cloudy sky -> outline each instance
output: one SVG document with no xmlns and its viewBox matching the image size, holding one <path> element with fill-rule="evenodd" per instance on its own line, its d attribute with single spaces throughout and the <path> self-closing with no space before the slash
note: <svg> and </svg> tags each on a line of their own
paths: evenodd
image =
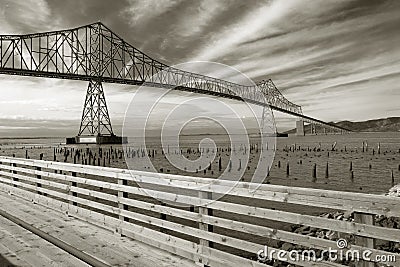
<svg viewBox="0 0 400 267">
<path fill-rule="evenodd" d="M 399 101 L 400 97 L 400 1 L 368 0 L 274 0 L 267 1 L 183 0 L 166 1 L 154 0 L 120 0 L 116 1 L 100 0 L 0 0 L 0 34 L 21 34 L 70 28 L 95 22 L 101 21 L 131 44 L 152 57 L 170 65 L 196 60 L 218 62 L 234 67 L 255 81 L 270 77 L 286 97 L 302 107 L 305 114 L 327 121 L 351 120 L 356 121 L 400 115 Z M 84 82 L 0 75 L 0 84 L 2 92 L 0 98 L 0 136 L 25 135 L 72 135 L 77 133 L 87 84 Z M 105 83 L 104 87 L 115 132 L 119 132 L 126 108 L 136 88 Z M 294 126 L 294 120 L 282 119 L 277 121 L 279 129 Z"/>
</svg>

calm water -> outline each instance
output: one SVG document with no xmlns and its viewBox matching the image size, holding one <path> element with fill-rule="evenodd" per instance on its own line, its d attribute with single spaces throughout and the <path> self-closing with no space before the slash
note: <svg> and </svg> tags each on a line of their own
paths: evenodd
<svg viewBox="0 0 400 267">
<path fill-rule="evenodd" d="M 395 184 L 400 183 L 400 133 L 355 133 L 344 135 L 318 135 L 299 137 L 277 138 L 277 142 L 274 161 L 268 177 L 265 182 L 276 184 L 295 186 L 381 194 L 386 192 L 392 185 L 392 172 Z M 132 152 L 129 161 L 134 163 L 135 169 L 146 170 L 152 170 L 144 159 L 143 154 L 150 154 L 152 164 L 156 170 L 170 173 L 206 177 L 216 177 L 220 175 L 218 163 L 220 156 L 223 171 L 231 164 L 231 175 L 238 175 L 239 160 L 248 156 L 250 160 L 247 166 L 240 166 L 247 169 L 242 179 L 249 181 L 258 161 L 259 150 L 246 151 L 237 144 L 234 159 L 229 163 L 229 153 L 228 148 L 233 148 L 224 136 L 183 136 L 180 141 L 180 148 L 177 150 L 171 147 L 169 153 L 177 153 L 181 150 L 183 157 L 193 160 L 199 157 L 197 151 L 199 140 L 208 137 L 214 140 L 219 150 L 215 153 L 216 157 L 210 156 L 211 170 L 205 166 L 200 166 L 197 173 L 191 173 L 175 168 L 167 162 L 158 141 L 150 140 L 147 144 L 148 151 L 143 152 L 143 148 L 131 141 Z M 14 154 L 18 157 L 25 157 L 27 152 L 30 158 L 39 158 L 39 154 L 43 152 L 45 160 L 53 160 L 54 148 L 59 148 L 55 160 L 72 162 L 74 158 L 70 156 L 66 158 L 60 148 L 75 149 L 82 149 L 82 154 L 91 150 L 93 155 L 98 154 L 99 146 L 93 145 L 66 146 L 64 138 L 32 138 L 28 139 L 0 139 L 0 155 L 10 156 Z M 113 156 L 110 160 L 102 159 L 100 165 L 122 168 L 127 168 L 122 152 L 122 147 L 113 145 Z M 111 145 L 102 145 L 103 151 L 110 151 Z M 251 142 L 254 146 L 260 141 L 256 138 L 252 138 Z M 316 163 L 316 178 L 313 179 L 313 167 Z M 85 163 L 82 156 L 76 163 Z M 350 165 L 352 165 L 353 179 L 351 178 Z M 328 166 L 328 177 L 326 178 L 326 166 Z M 289 175 L 287 175 L 287 165 L 289 165 Z M 332 152 L 332 146 L 336 147 Z M 207 168 L 204 174 L 203 168 Z"/>
</svg>

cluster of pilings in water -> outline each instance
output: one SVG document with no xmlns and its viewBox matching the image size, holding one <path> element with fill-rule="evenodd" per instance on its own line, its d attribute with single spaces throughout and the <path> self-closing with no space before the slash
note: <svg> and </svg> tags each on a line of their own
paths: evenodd
<svg viewBox="0 0 400 267">
<path fill-rule="evenodd" d="M 189 147 L 180 147 L 166 146 L 162 148 L 158 146 L 146 150 L 141 147 L 126 147 L 125 150 L 127 161 L 136 159 L 139 160 L 144 157 L 148 157 L 158 172 L 163 173 L 169 173 L 173 172 L 179 174 L 183 173 L 188 175 L 193 174 L 202 174 L 203 176 L 220 174 L 224 171 L 230 172 L 239 171 L 245 168 L 242 164 L 242 159 L 238 157 L 230 158 L 231 155 L 252 155 L 259 154 L 261 149 L 259 145 L 260 144 L 253 143 L 246 145 L 242 144 L 230 146 L 208 147 L 195 148 Z M 208 163 L 202 166 L 200 165 L 191 172 L 188 172 L 187 165 L 178 170 L 168 162 L 167 155 L 174 155 L 181 156 L 189 160 L 194 160 L 201 156 L 211 157 Z M 246 170 L 250 170 L 249 165 Z"/>
<path fill-rule="evenodd" d="M 167 146 L 163 148 L 156 145 L 146 149 L 142 147 L 126 147 L 124 151 L 122 146 L 91 146 L 87 147 L 65 146 L 50 147 L 46 146 L 24 146 L 4 148 L 0 149 L 1 154 L 5 155 L 9 151 L 17 151 L 17 157 L 41 159 L 87 165 L 126 168 L 125 158 L 132 160 L 139 160 L 144 157 L 149 157 L 158 172 L 191 175 L 195 175 L 215 177 L 225 171 L 233 174 L 246 169 L 246 174 L 253 172 L 257 166 L 251 163 L 257 162 L 261 149 L 259 143 L 252 143 L 248 145 L 241 144 L 212 147 L 193 148 L 189 146 L 177 147 Z M 347 144 L 339 147 L 335 141 L 329 145 L 315 144 L 317 145 L 298 144 L 286 145 L 278 149 L 274 145 L 271 149 L 267 147 L 264 149 L 274 150 L 277 154 L 272 170 L 273 177 L 269 177 L 271 173 L 266 172 L 267 180 L 286 177 L 295 180 L 303 178 L 315 183 L 328 183 L 330 178 L 337 179 L 338 171 L 338 159 L 342 165 L 340 171 L 344 181 L 355 182 L 361 182 L 362 176 L 367 170 L 378 172 L 387 183 L 396 184 L 398 173 L 400 173 L 400 164 L 391 161 L 385 164 L 385 160 L 397 160 L 395 154 L 400 154 L 400 149 L 394 148 L 382 147 L 380 143 L 370 147 L 366 141 L 357 147 Z M 179 170 L 168 164 L 167 154 L 178 154 L 190 160 L 198 159 L 202 153 L 211 155 L 210 161 L 203 166 L 199 166 L 194 172 L 187 172 L 186 168 Z M 245 156 L 249 156 L 249 162 L 247 166 Z M 154 170 L 144 166 L 141 170 Z M 231 154 L 237 155 L 231 159 Z M 312 160 L 313 157 L 318 160 Z"/>
<path fill-rule="evenodd" d="M 67 162 L 77 164 L 99 166 L 111 166 L 111 163 L 115 161 L 122 160 L 124 156 L 123 150 L 119 148 L 113 148 L 112 146 L 107 148 L 105 147 L 91 148 L 59 147 L 52 147 L 52 160 L 58 162 Z M 25 148 L 25 159 L 31 159 L 29 149 Z M 39 154 L 39 159 L 43 159 L 44 152 Z M 37 147 L 33 147 L 30 149 L 37 149 Z M 12 155 L 15 157 L 15 154 Z"/>
<path fill-rule="evenodd" d="M 361 148 L 355 147 L 349 149 L 346 145 L 340 149 L 337 148 L 337 142 L 334 142 L 331 146 L 331 148 L 322 149 L 320 143 L 316 146 L 312 147 L 308 146 L 304 146 L 295 144 L 291 145 L 286 145 L 282 150 L 288 158 L 291 151 L 292 153 L 299 152 L 306 152 L 303 156 L 306 158 L 310 156 L 307 152 L 320 152 L 318 153 L 326 152 L 327 159 L 326 164 L 321 168 L 324 168 L 324 178 L 328 179 L 330 176 L 330 172 L 329 168 L 330 164 L 328 160 L 332 153 L 347 154 L 357 153 L 366 154 L 370 156 L 376 156 L 381 155 L 385 156 L 391 154 L 400 154 L 400 149 L 396 150 L 382 150 L 379 142 L 376 147 L 370 148 L 369 149 L 367 141 L 362 142 Z M 349 181 L 354 182 L 355 176 L 355 170 L 353 161 L 349 160 L 348 164 L 349 167 L 347 168 L 348 172 Z M 317 163 L 313 163 L 311 167 L 311 181 L 315 183 L 319 177 L 317 175 Z M 396 184 L 394 172 L 396 168 L 392 168 L 388 170 L 388 177 L 390 177 L 390 181 L 392 186 Z M 290 161 L 286 161 L 286 177 L 291 177 Z M 281 160 L 277 160 L 276 167 L 280 170 L 283 166 Z M 374 169 L 373 168 L 372 163 L 368 160 L 368 164 L 367 168 L 370 170 Z M 303 159 L 300 159 L 296 162 L 300 165 L 304 164 L 303 163 Z M 400 164 L 397 164 L 397 171 L 400 172 Z M 343 167 L 343 172 L 346 173 L 346 167 Z M 393 161 L 397 158 L 392 158 Z M 364 168 L 366 166 L 360 166 Z"/>
</svg>

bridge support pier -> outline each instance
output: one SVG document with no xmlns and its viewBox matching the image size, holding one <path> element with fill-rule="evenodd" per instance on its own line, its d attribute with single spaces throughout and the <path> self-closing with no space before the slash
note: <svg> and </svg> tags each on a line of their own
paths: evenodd
<svg viewBox="0 0 400 267">
<path fill-rule="evenodd" d="M 103 87 L 101 81 L 94 80 L 90 80 L 88 87 L 82 115 L 79 134 L 75 137 L 65 139 L 67 144 L 85 144 L 89 143 L 102 144 L 116 144 L 127 143 L 127 138 L 116 136 L 113 132 L 104 93 Z"/>
<path fill-rule="evenodd" d="M 316 133 L 315 124 L 314 123 L 310 123 L 310 134 L 313 135 Z"/>
<path fill-rule="evenodd" d="M 303 136 L 305 135 L 304 126 L 304 122 L 303 120 L 299 120 L 297 121 L 296 122 L 296 135 L 299 136 Z"/>
</svg>

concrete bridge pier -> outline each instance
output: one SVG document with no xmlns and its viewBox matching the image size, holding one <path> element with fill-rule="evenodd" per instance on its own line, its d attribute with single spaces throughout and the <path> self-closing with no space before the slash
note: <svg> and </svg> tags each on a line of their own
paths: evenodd
<svg viewBox="0 0 400 267">
<path fill-rule="evenodd" d="M 312 136 L 315 132 L 315 127 L 314 129 L 315 125 L 312 123 L 310 123 L 310 133 Z"/>
<path fill-rule="evenodd" d="M 301 120 L 296 121 L 296 135 L 299 136 L 303 136 L 305 135 L 304 126 L 304 121 L 300 119 Z"/>
</svg>

